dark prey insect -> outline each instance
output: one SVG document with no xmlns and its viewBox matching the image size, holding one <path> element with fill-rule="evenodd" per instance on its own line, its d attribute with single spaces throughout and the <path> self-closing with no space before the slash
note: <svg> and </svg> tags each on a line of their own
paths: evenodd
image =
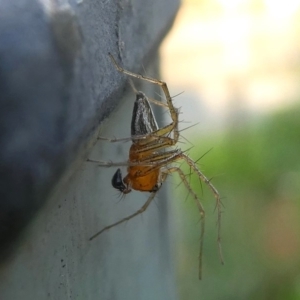
<svg viewBox="0 0 300 300">
<path fill-rule="evenodd" d="M 158 85 L 162 88 L 166 99 L 166 104 L 152 99 L 148 99 L 144 93 L 136 90 L 136 99 L 134 105 L 131 124 L 131 136 L 132 144 L 130 148 L 128 162 L 122 163 L 100 162 L 102 161 L 88 160 L 103 166 L 116 166 L 127 165 L 127 175 L 123 178 L 120 168 L 117 170 L 112 179 L 112 186 L 124 194 L 130 193 L 132 189 L 145 192 L 150 192 L 149 198 L 139 210 L 129 216 L 122 219 L 115 223 L 105 227 L 90 238 L 92 240 L 105 231 L 115 226 L 131 219 L 144 212 L 152 201 L 169 174 L 178 173 L 182 181 L 189 192 L 193 197 L 200 214 L 201 226 L 199 260 L 199 280 L 202 276 L 202 262 L 203 242 L 205 227 L 205 212 L 200 199 L 191 187 L 184 173 L 179 167 L 172 165 L 172 163 L 181 160 L 186 162 L 193 171 L 208 187 L 212 192 L 216 200 L 217 218 L 217 241 L 221 263 L 223 263 L 220 232 L 221 222 L 221 205 L 220 196 L 217 190 L 203 173 L 199 169 L 196 163 L 186 154 L 180 149 L 169 149 L 177 144 L 179 138 L 178 121 L 178 109 L 173 106 L 173 103 L 166 83 L 160 80 L 133 73 L 122 68 L 118 65 L 112 55 L 109 54 L 112 61 L 118 71 L 127 75 L 133 77 Z M 169 125 L 159 128 L 149 102 L 168 108 L 172 121 Z M 127 140 L 123 139 L 115 140 L 106 139 L 114 142 Z"/>
</svg>

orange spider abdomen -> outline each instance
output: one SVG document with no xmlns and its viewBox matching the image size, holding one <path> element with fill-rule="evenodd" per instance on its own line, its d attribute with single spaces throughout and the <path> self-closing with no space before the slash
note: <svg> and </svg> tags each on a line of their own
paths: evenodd
<svg viewBox="0 0 300 300">
<path fill-rule="evenodd" d="M 157 190 L 157 186 L 159 179 L 160 172 L 159 168 L 155 168 L 152 166 L 138 165 L 136 166 L 129 166 L 127 170 L 128 172 L 127 176 L 124 179 L 124 183 L 129 185 L 133 189 L 139 191 L 147 191 L 151 192 Z M 137 163 L 152 154 L 152 151 L 136 152 L 139 148 L 139 144 L 133 144 L 130 149 L 129 156 L 129 162 Z"/>
</svg>

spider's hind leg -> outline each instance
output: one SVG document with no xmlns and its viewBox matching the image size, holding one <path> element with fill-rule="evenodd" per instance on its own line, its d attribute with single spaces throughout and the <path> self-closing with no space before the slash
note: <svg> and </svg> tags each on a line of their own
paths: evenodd
<svg viewBox="0 0 300 300">
<path fill-rule="evenodd" d="M 181 158 L 185 160 L 186 162 L 197 175 L 200 179 L 200 180 L 206 184 L 211 191 L 213 195 L 216 200 L 217 218 L 217 231 L 218 229 L 217 240 L 218 245 L 220 260 L 223 265 L 224 263 L 223 254 L 221 244 L 221 219 L 222 209 L 221 211 L 222 205 L 220 195 L 216 188 L 214 186 L 210 181 L 200 170 L 197 166 L 196 164 L 190 157 L 183 153 L 181 153 Z"/>
<path fill-rule="evenodd" d="M 201 202 L 199 198 L 193 190 L 190 185 L 186 178 L 186 177 L 182 170 L 178 167 L 171 167 L 166 169 L 162 171 L 166 174 L 170 174 L 176 172 L 179 174 L 180 178 L 189 192 L 193 197 L 200 214 L 201 230 L 200 235 L 200 239 L 199 260 L 199 271 L 198 275 L 200 280 L 202 277 L 202 263 L 203 249 L 203 245 L 205 229 L 205 211 Z"/>
</svg>

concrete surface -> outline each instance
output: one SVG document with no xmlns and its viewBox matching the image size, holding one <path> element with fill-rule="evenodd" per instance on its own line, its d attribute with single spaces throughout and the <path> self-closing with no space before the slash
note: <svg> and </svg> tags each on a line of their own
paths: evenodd
<svg viewBox="0 0 300 300">
<path fill-rule="evenodd" d="M 0 37 L 0 182 L 0 262 L 6 263 L 7 258 L 17 249 L 16 239 L 39 208 L 43 206 L 48 196 L 66 168 L 69 168 L 82 149 L 88 146 L 98 126 L 109 115 L 120 100 L 126 78 L 115 72 L 107 55 L 109 51 L 130 70 L 137 70 L 148 62 L 171 25 L 179 5 L 177 0 L 151 1 L 141 0 L 133 1 L 85 0 L 79 1 L 53 0 L 1 0 Z"/>
<path fill-rule="evenodd" d="M 136 211 L 147 199 L 150 193 L 132 192 L 124 198 L 111 186 L 111 179 L 117 167 L 104 168 L 89 162 L 82 162 L 79 158 L 72 168 L 75 172 L 69 172 L 55 190 L 26 230 L 21 244 L 8 263 L 2 265 L 0 272 L 0 300 L 49 299 L 150 299 L 176 299 L 176 288 L 174 280 L 174 262 L 170 248 L 170 235 L 168 207 L 168 200 L 166 196 L 166 186 L 161 190 L 152 204 L 145 213 L 104 233 L 91 242 L 88 238 L 102 228 Z M 100 127 L 100 135 L 110 137 L 127 137 L 130 133 L 131 109 L 136 96 L 130 90 L 107 121 Z M 120 161 L 127 161 L 130 142 L 112 143 L 98 140 L 88 156 L 93 159 Z M 156 93 L 150 84 L 138 87 L 149 95 Z M 152 67 L 146 74 L 155 74 Z M 121 169 L 126 173 L 126 166 Z"/>
<path fill-rule="evenodd" d="M 168 218 L 168 203 L 165 186 L 147 211 L 124 225 L 112 229 L 90 242 L 89 237 L 102 228 L 137 210 L 146 201 L 148 193 L 133 192 L 123 199 L 111 186 L 111 177 L 117 168 L 102 168 L 85 161 L 87 157 L 103 160 L 127 160 L 129 143 L 113 144 L 96 140 L 97 133 L 110 137 L 127 137 L 130 133 L 130 121 L 132 108 L 135 97 L 131 90 L 124 96 L 126 77 L 119 74 L 111 64 L 106 52 L 111 52 L 127 69 L 136 70 L 149 63 L 146 74 L 158 77 L 158 70 L 155 49 L 171 24 L 178 6 L 178 1 L 120 1 L 117 5 L 111 1 L 54 2 L 29 0 L 25 1 L 1 1 L 3 16 L 0 22 L 1 96 L 0 125 L 0 248 L 1 252 L 0 277 L 0 300 L 40 299 L 176 299 L 176 289 L 174 281 L 174 263 L 170 249 L 170 238 Z M 153 85 L 145 84 L 140 89 L 150 95 L 155 96 Z"/>
</svg>

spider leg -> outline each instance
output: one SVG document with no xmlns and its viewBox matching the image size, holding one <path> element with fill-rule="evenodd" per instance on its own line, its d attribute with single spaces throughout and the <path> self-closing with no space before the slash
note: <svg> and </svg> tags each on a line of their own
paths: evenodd
<svg viewBox="0 0 300 300">
<path fill-rule="evenodd" d="M 174 172 L 177 172 L 188 191 L 192 194 L 199 211 L 200 215 L 201 227 L 200 240 L 199 261 L 199 278 L 201 281 L 202 275 L 202 263 L 203 249 L 203 245 L 205 229 L 205 211 L 203 207 L 199 198 L 193 190 L 190 185 L 186 178 L 186 177 L 182 170 L 178 167 L 172 167 L 164 170 L 162 171 L 166 174 L 170 174 Z"/>
<path fill-rule="evenodd" d="M 149 161 L 145 161 L 145 162 L 141 164 L 140 162 L 127 162 L 129 161 L 124 162 L 120 162 L 104 161 L 89 159 L 87 159 L 87 162 L 95 163 L 102 167 L 120 166 L 138 166 L 143 165 L 147 166 L 147 165 L 151 166 L 156 165 L 156 162 L 154 160 L 153 162 Z"/>
<path fill-rule="evenodd" d="M 152 151 L 157 151 L 157 150 L 165 148 L 170 147 L 173 145 L 174 145 L 174 139 L 170 138 L 171 137 L 152 135 L 154 134 L 147 135 L 155 139 L 150 142 L 147 142 L 143 143 L 143 141 L 138 141 L 139 145 L 143 145 L 142 146 L 141 148 L 137 150 L 137 153 Z"/>
<path fill-rule="evenodd" d="M 150 98 L 148 96 L 148 100 L 152 103 L 159 106 L 167 108 L 169 108 L 168 104 L 166 104 L 162 102 L 152 98 Z"/>
<path fill-rule="evenodd" d="M 169 109 L 172 121 L 172 123 L 166 126 L 161 128 L 153 133 L 158 135 L 160 136 L 168 134 L 172 131 L 174 130 L 174 136 L 172 140 L 173 141 L 172 145 L 176 144 L 178 140 L 179 136 L 178 123 L 178 109 L 175 108 L 172 101 L 166 82 L 156 79 L 138 74 L 128 71 L 119 66 L 113 56 L 109 53 L 109 55 L 113 63 L 118 71 L 132 77 L 159 85 L 162 89 L 165 95 L 167 103 L 167 105 Z"/>
<path fill-rule="evenodd" d="M 149 101 L 159 106 L 161 106 L 167 108 L 168 108 L 168 105 L 162 102 L 155 99 L 149 98 L 147 98 Z M 135 87 L 133 82 L 131 78 L 129 79 L 129 83 L 131 87 L 135 94 L 139 93 L 138 92 L 138 91 Z"/>
<path fill-rule="evenodd" d="M 200 171 L 195 162 L 180 150 L 174 151 L 165 152 L 161 154 L 161 159 L 141 173 L 140 176 L 145 176 L 150 173 L 159 168 L 166 167 L 166 171 L 165 172 L 169 173 L 177 171 L 185 185 L 189 191 L 193 195 L 196 202 L 201 215 L 204 219 L 204 210 L 197 195 L 194 193 L 180 168 L 175 167 L 171 168 L 167 168 L 166 166 L 171 163 L 180 159 L 186 160 L 185 161 L 197 175 L 200 179 L 203 182 L 207 185 L 212 192 L 216 200 L 217 215 L 217 240 L 220 260 L 223 265 L 224 262 L 221 244 L 221 212 L 222 205 L 221 201 L 220 196 L 217 190 L 212 184 L 208 178 Z M 203 239 L 202 239 L 204 232 L 201 235 L 201 244 Z M 199 264 L 202 265 L 201 257 Z M 204 220 L 202 226 L 204 231 Z M 201 247 L 200 253 L 202 253 L 202 249 Z M 147 162 L 145 161 L 146 164 L 152 161 Z M 199 271 L 199 277 L 201 274 Z"/>
<path fill-rule="evenodd" d="M 124 142 L 131 141 L 132 139 L 132 137 L 120 138 L 108 138 L 100 136 L 98 136 L 97 139 L 99 140 L 103 140 L 114 143 L 115 142 L 119 142 L 123 141 Z"/>
<path fill-rule="evenodd" d="M 137 211 L 129 216 L 124 218 L 117 222 L 105 227 L 101 230 L 88 239 L 91 241 L 92 240 L 105 231 L 122 223 L 128 221 L 138 215 L 144 212 L 148 207 L 154 198 L 158 190 L 156 192 L 152 192 L 150 196 L 143 206 Z"/>
<path fill-rule="evenodd" d="M 159 135 L 152 133 L 148 134 L 142 135 L 135 135 L 130 137 L 118 138 L 110 138 L 99 136 L 96 138 L 99 140 L 103 140 L 114 143 L 115 142 L 125 142 L 135 140 L 145 140 L 149 138 L 149 137 L 156 138 L 162 138 Z"/>
<path fill-rule="evenodd" d="M 100 166 L 106 167 L 117 166 L 150 166 L 148 167 L 155 166 L 149 171 L 151 172 L 155 169 L 159 168 L 169 163 L 169 162 L 174 160 L 174 156 L 178 156 L 182 152 L 178 149 L 174 150 L 171 150 L 167 152 L 155 153 L 151 155 L 149 155 L 145 158 L 135 162 L 125 161 L 127 162 L 120 162 L 104 161 L 89 159 L 87 159 L 87 162 L 96 163 Z M 143 176 L 149 173 L 149 172 L 145 173 L 141 176 Z"/>
<path fill-rule="evenodd" d="M 217 221 L 217 232 L 218 230 L 217 238 L 220 260 L 223 265 L 224 263 L 223 254 L 221 244 L 221 216 L 222 210 L 221 212 L 222 205 L 219 192 L 217 190 L 212 184 L 208 178 L 201 172 L 194 161 L 185 154 L 181 153 L 180 157 L 186 161 L 186 162 L 193 170 L 202 181 L 203 182 L 207 185 L 212 192 L 216 200 L 217 216 L 218 214 Z"/>
<path fill-rule="evenodd" d="M 176 149 L 165 152 L 161 152 L 155 153 L 146 157 L 146 158 L 141 159 L 140 162 L 141 165 L 147 165 L 147 164 L 156 166 L 159 165 L 159 168 L 166 165 L 166 164 L 170 163 L 170 159 L 172 162 L 176 156 L 181 153 L 181 150 L 179 149 Z"/>
<path fill-rule="evenodd" d="M 158 169 L 165 167 L 169 164 L 181 158 L 182 153 L 180 149 L 175 149 L 177 150 L 172 150 L 167 152 L 157 153 L 156 154 L 151 156 L 143 159 L 138 162 L 139 167 L 140 166 L 150 166 L 146 168 L 143 168 L 143 170 L 140 170 L 138 175 L 135 176 L 138 177 L 144 177 Z M 162 182 L 165 180 L 159 180 Z"/>
</svg>

